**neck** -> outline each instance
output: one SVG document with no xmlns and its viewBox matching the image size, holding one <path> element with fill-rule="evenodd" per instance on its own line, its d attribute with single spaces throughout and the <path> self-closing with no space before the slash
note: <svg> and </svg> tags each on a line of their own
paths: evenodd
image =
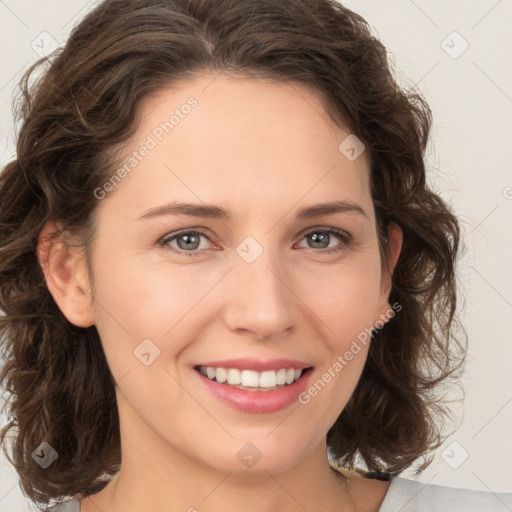
<svg viewBox="0 0 512 512">
<path fill-rule="evenodd" d="M 343 512 L 355 511 L 343 476 L 335 472 L 329 465 L 324 450 L 317 450 L 310 458 L 288 472 L 276 474 L 269 472 L 256 473 L 251 476 L 243 476 L 236 473 L 225 473 L 176 456 L 162 464 L 163 460 L 144 461 L 144 454 L 134 451 L 128 456 L 123 456 L 122 469 L 109 485 L 108 504 L 99 508 L 107 512 L 132 512 L 146 510 L 202 512 L 233 512 L 243 510 L 247 512 L 296 512 L 300 510 L 319 510 Z"/>
<path fill-rule="evenodd" d="M 100 510 L 107 512 L 133 512 L 143 510 L 202 512 L 233 512 L 241 510 L 245 512 L 296 512 L 300 510 L 318 510 L 342 512 L 352 512 L 356 510 L 344 476 L 332 469 L 328 462 L 325 442 L 320 444 L 297 465 L 286 471 L 277 472 L 257 470 L 257 464 L 249 473 L 236 470 L 229 472 L 220 471 L 202 461 L 192 459 L 148 430 L 143 432 L 136 428 L 125 429 L 121 426 L 122 466 L 120 471 L 102 491 L 82 501 L 81 512 L 90 512 Z M 134 417 L 126 425 L 135 426 Z"/>
</svg>

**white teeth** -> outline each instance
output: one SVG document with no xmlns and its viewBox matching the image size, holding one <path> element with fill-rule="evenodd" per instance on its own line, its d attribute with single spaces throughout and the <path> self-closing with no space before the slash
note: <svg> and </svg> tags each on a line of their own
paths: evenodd
<svg viewBox="0 0 512 512">
<path fill-rule="evenodd" d="M 247 370 L 243 370 L 241 373 L 241 383 L 243 386 L 252 387 L 259 387 L 259 375 L 257 371 Z"/>
<path fill-rule="evenodd" d="M 215 377 L 217 381 L 217 382 L 222 383 L 226 381 L 227 379 L 227 372 L 225 368 L 216 368 L 216 373 Z"/>
<path fill-rule="evenodd" d="M 276 385 L 276 380 L 277 380 L 275 371 L 265 371 L 260 373 L 260 381 L 259 383 L 260 387 L 268 388 L 277 386 Z"/>
<path fill-rule="evenodd" d="M 199 372 L 211 380 L 215 380 L 220 383 L 226 383 L 237 387 L 273 389 L 277 386 L 289 385 L 298 380 L 302 374 L 303 370 L 290 368 L 288 369 L 271 370 L 260 372 L 252 370 L 241 370 L 233 368 L 227 368 L 217 367 L 219 368 L 199 366 Z"/>
<path fill-rule="evenodd" d="M 287 373 L 286 369 L 280 369 L 276 374 L 276 384 L 279 385 L 284 385 L 286 382 L 286 377 Z"/>
<path fill-rule="evenodd" d="M 240 370 L 236 369 L 227 369 L 227 380 L 228 384 L 232 385 L 236 385 L 241 384 L 241 379 Z"/>
</svg>

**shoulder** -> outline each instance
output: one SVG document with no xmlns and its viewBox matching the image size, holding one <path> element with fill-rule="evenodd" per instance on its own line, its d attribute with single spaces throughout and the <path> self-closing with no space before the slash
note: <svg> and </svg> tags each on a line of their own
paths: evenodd
<svg viewBox="0 0 512 512">
<path fill-rule="evenodd" d="M 72 499 L 65 502 L 43 510 L 40 512 L 80 512 L 80 501 L 77 499 Z"/>
<path fill-rule="evenodd" d="M 512 510 L 512 494 L 506 493 L 497 493 L 447 487 L 441 485 L 425 484 L 415 481 L 399 477 L 395 477 L 391 482 L 389 488 L 378 512 L 395 512 L 399 510 L 403 512 L 447 512 L 464 510 L 466 512 L 506 512 Z"/>
</svg>

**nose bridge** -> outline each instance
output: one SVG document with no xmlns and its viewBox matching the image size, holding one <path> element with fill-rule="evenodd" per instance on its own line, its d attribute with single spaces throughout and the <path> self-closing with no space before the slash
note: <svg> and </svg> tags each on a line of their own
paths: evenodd
<svg viewBox="0 0 512 512">
<path fill-rule="evenodd" d="M 248 237 L 236 247 L 235 269 L 231 274 L 229 285 L 230 290 L 226 308 L 225 320 L 230 329 L 250 331 L 259 338 L 269 338 L 277 336 L 297 325 L 299 318 L 298 300 L 292 291 L 293 286 L 288 268 L 277 248 L 266 248 L 253 237 Z"/>
</svg>

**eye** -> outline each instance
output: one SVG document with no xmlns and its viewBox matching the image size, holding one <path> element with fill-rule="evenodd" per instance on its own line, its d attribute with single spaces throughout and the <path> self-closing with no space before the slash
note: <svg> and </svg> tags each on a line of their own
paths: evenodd
<svg viewBox="0 0 512 512">
<path fill-rule="evenodd" d="M 160 239 L 159 244 L 163 246 L 167 246 L 176 251 L 187 255 L 188 256 L 199 256 L 206 248 L 201 243 L 201 239 L 203 238 L 211 242 L 208 236 L 203 232 L 199 230 L 191 230 L 172 234 Z M 175 241 L 176 245 L 172 245 Z"/>
<path fill-rule="evenodd" d="M 322 249 L 319 251 L 313 251 L 315 252 L 328 253 L 342 251 L 350 244 L 351 238 L 349 234 L 334 228 L 316 228 L 304 234 L 304 238 L 310 244 L 309 248 L 316 249 Z M 342 242 L 334 245 L 330 245 L 334 238 L 338 238 Z"/>
<path fill-rule="evenodd" d="M 351 236 L 346 232 L 333 228 L 315 228 L 304 234 L 302 239 L 305 239 L 310 244 L 309 249 L 320 249 L 314 251 L 322 254 L 342 251 L 347 248 L 351 241 Z M 164 237 L 159 241 L 159 245 L 168 247 L 175 252 L 189 256 L 199 256 L 208 248 L 201 243 L 203 238 L 211 244 L 212 242 L 205 232 L 197 229 L 172 233 Z M 341 242 L 333 246 L 331 243 L 337 237 Z"/>
</svg>

